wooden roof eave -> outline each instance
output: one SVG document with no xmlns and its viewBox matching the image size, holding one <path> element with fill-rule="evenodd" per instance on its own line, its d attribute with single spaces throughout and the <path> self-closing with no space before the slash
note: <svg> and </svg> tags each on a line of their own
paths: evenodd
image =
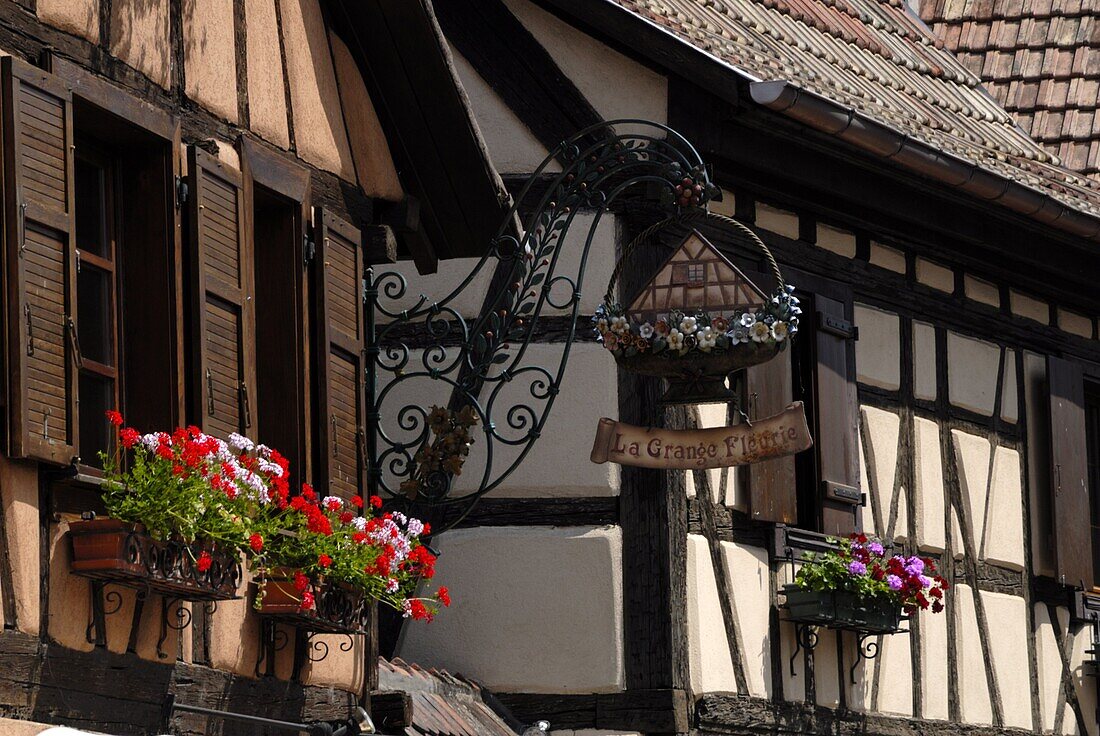
<svg viewBox="0 0 1100 736">
<path fill-rule="evenodd" d="M 489 247 L 509 209 L 510 199 L 502 180 L 492 164 L 429 0 L 325 0 L 326 15 L 333 30 L 345 41 L 355 59 L 380 118 L 403 187 L 418 208 L 419 216 L 414 224 L 404 218 L 394 226 L 422 273 L 434 272 L 437 260 L 466 256 L 480 256 Z"/>
</svg>

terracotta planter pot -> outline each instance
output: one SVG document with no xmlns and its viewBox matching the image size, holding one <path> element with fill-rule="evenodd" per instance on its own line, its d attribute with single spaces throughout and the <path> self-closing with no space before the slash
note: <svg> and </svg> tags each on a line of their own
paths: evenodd
<svg viewBox="0 0 1100 736">
<path fill-rule="evenodd" d="M 160 542 L 153 540 L 141 525 L 110 519 L 72 522 L 68 535 L 72 552 L 71 570 L 74 574 L 102 581 L 142 588 L 181 600 L 223 600 L 235 597 L 242 576 L 238 555 L 232 551 L 223 551 L 206 542 L 189 544 L 175 540 Z M 211 555 L 211 565 L 206 571 L 200 571 L 195 562 L 204 551 Z"/>
<path fill-rule="evenodd" d="M 306 590 L 314 595 L 314 606 L 309 609 L 302 609 L 302 594 L 294 585 L 293 574 L 288 571 L 274 570 L 265 575 L 264 594 L 256 609 L 259 615 L 269 617 L 305 630 L 318 632 L 354 634 L 366 633 L 369 627 L 371 611 L 374 603 L 363 591 L 351 586 L 331 583 L 323 580 L 311 581 Z M 259 592 L 258 584 L 253 592 L 253 600 Z"/>
</svg>

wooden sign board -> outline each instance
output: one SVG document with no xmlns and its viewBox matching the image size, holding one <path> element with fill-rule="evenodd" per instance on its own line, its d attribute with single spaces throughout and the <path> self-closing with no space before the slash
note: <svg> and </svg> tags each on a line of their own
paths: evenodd
<svg viewBox="0 0 1100 736">
<path fill-rule="evenodd" d="M 599 422 L 590 459 L 596 463 L 614 462 L 618 464 L 652 468 L 679 469 L 715 468 L 749 464 L 796 453 L 809 448 L 813 443 L 808 427 L 802 402 L 794 402 L 779 414 L 748 424 L 704 429 L 676 430 L 639 427 L 604 418 Z"/>
</svg>

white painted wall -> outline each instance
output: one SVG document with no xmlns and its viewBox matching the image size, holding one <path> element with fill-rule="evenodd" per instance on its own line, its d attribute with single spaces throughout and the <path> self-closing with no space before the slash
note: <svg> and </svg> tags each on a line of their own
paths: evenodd
<svg viewBox="0 0 1100 736">
<path fill-rule="evenodd" d="M 439 536 L 436 541 L 440 554 L 436 567 L 436 581 L 453 590 L 453 605 L 430 625 L 412 624 L 404 628 L 397 655 L 426 667 L 440 667 L 475 679 L 489 688 L 502 691 L 580 693 L 617 691 L 623 689 L 622 608 L 622 541 L 619 527 L 501 527 L 454 530 Z"/>
</svg>

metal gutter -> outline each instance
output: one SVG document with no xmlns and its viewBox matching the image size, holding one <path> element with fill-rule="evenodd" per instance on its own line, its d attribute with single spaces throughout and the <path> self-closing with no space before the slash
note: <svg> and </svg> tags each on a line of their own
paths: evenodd
<svg viewBox="0 0 1100 736">
<path fill-rule="evenodd" d="M 849 108 L 783 80 L 750 82 L 750 93 L 754 102 L 916 173 L 943 183 L 986 201 L 997 203 L 1025 216 L 1077 236 L 1100 242 L 1100 218 L 1076 210 L 1033 188 L 919 141 L 889 126 L 877 122 Z"/>
</svg>

